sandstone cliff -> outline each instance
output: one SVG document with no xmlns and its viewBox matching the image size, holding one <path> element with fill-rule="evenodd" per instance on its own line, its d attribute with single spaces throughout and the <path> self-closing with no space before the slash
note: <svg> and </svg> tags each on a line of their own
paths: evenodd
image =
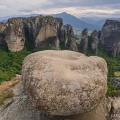
<svg viewBox="0 0 120 120">
<path fill-rule="evenodd" d="M 103 26 L 102 28 L 101 35 L 101 39 L 100 37 L 101 41 L 101 44 L 103 44 L 109 56 L 113 58 L 118 54 L 120 54 L 120 21 L 111 20 L 107 20 Z"/>
<path fill-rule="evenodd" d="M 7 44 L 9 50 L 14 52 L 23 50 L 24 48 L 25 42 L 24 27 L 23 21 L 22 18 L 13 18 L 8 20 L 8 25 L 5 32 L 5 40 Z"/>
</svg>

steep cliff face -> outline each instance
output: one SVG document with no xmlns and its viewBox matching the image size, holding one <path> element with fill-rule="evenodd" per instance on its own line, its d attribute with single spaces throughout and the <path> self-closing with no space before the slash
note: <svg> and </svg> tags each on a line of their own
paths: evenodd
<svg viewBox="0 0 120 120">
<path fill-rule="evenodd" d="M 102 44 L 104 45 L 107 52 L 110 57 L 114 58 L 116 55 L 116 54 L 120 54 L 120 21 L 108 20 L 107 20 L 102 28 L 101 35 L 101 39 L 100 37 L 101 41 L 101 45 Z"/>
<path fill-rule="evenodd" d="M 29 37 L 33 43 L 35 47 L 36 48 L 38 49 L 43 48 L 49 45 L 50 43 L 54 49 L 59 49 L 59 45 L 58 32 L 59 22 L 58 20 L 50 16 L 45 16 L 47 17 L 42 16 L 38 16 L 36 17 L 31 17 L 25 20 L 24 23 L 28 29 L 27 29 L 29 32 Z"/>
<path fill-rule="evenodd" d="M 70 36 L 73 40 L 74 36 L 74 33 L 71 25 L 63 25 L 63 20 L 60 18 L 54 18 L 50 16 L 35 16 L 37 17 L 21 18 L 13 18 L 9 19 L 7 23 L 1 23 L 0 26 L 0 31 L 1 35 L 4 31 L 4 38 L 7 44 L 9 50 L 13 52 L 19 51 L 23 50 L 26 46 L 31 46 L 32 48 L 41 49 L 45 48 L 50 45 L 51 45 L 53 49 L 59 50 L 60 49 L 59 42 L 63 42 L 65 47 L 66 47 L 66 44 L 68 44 L 68 36 Z M 70 48 L 70 50 L 75 50 L 77 49 L 75 44 L 76 44 L 75 40 L 71 42 L 70 41 L 70 46 L 73 45 Z M 0 42 L 3 43 L 3 37 L 0 36 Z"/>
<path fill-rule="evenodd" d="M 73 29 L 71 25 L 67 24 L 68 25 L 62 25 L 60 28 L 58 37 L 59 37 L 60 42 L 63 46 L 65 48 L 72 51 L 76 51 L 77 53 L 78 50 L 76 42 L 74 35 Z"/>
<path fill-rule="evenodd" d="M 12 18 L 8 20 L 8 27 L 6 28 L 5 35 L 5 40 L 7 44 L 9 50 L 13 52 L 20 51 L 24 49 L 25 40 L 24 29 L 23 19 L 21 18 Z"/>
</svg>

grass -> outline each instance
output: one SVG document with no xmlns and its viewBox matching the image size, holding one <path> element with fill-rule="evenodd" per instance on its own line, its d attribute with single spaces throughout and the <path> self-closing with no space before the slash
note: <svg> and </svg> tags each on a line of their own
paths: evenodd
<svg viewBox="0 0 120 120">
<path fill-rule="evenodd" d="M 4 104 L 4 102 L 7 98 L 11 98 L 15 95 L 14 94 L 12 91 L 8 90 L 9 87 L 14 86 L 18 83 L 20 82 L 21 78 L 22 77 L 19 76 L 12 78 L 10 81 L 2 83 L 0 86 L 0 105 Z M 5 105 L 5 107 L 6 107 L 10 105 L 13 101 L 10 102 Z"/>
<path fill-rule="evenodd" d="M 21 78 L 22 77 L 18 76 L 11 79 L 11 80 L 7 82 L 3 82 L 0 86 L 0 94 L 1 94 L 10 87 L 15 85 L 20 82 Z"/>
<path fill-rule="evenodd" d="M 117 77 L 120 77 L 120 71 L 116 71 L 115 73 L 114 71 L 114 75 Z"/>
<path fill-rule="evenodd" d="M 0 93 L 0 105 L 2 105 L 7 98 L 10 98 L 14 96 L 13 92 L 9 90 L 5 90 L 1 95 Z"/>
</svg>

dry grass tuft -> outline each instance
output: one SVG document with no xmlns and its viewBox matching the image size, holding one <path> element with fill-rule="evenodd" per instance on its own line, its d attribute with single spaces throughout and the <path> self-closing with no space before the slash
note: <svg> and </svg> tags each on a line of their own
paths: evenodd
<svg viewBox="0 0 120 120">
<path fill-rule="evenodd" d="M 114 72 L 114 74 L 116 77 L 120 77 L 120 71 L 116 71 L 118 72 Z"/>
<path fill-rule="evenodd" d="M 7 98 L 10 98 L 14 96 L 13 92 L 8 90 L 6 90 L 1 94 L 0 95 L 0 105 L 2 105 Z"/>
<path fill-rule="evenodd" d="M 10 81 L 2 83 L 0 86 L 0 105 L 2 105 L 7 98 L 12 98 L 14 95 L 13 91 L 8 90 L 8 88 L 13 86 L 20 82 L 21 78 L 21 76 L 17 76 L 13 78 L 10 80 Z"/>
<path fill-rule="evenodd" d="M 3 82 L 0 86 L 0 94 L 4 92 L 2 91 L 4 91 L 10 87 L 15 85 L 20 82 L 21 78 L 21 76 L 17 76 L 11 79 L 11 80 L 7 82 Z"/>
</svg>

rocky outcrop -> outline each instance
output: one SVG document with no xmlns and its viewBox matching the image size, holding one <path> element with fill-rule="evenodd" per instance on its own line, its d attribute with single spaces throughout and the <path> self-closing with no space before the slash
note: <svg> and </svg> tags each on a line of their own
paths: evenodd
<svg viewBox="0 0 120 120">
<path fill-rule="evenodd" d="M 44 51 L 40 52 L 34 53 L 25 58 L 24 63 L 23 61 L 22 75 L 23 83 L 24 81 L 25 92 L 32 103 L 38 110 L 44 113 L 51 115 L 57 115 L 64 116 L 77 114 L 84 113 L 90 111 L 91 111 L 98 106 L 101 101 L 105 96 L 107 88 L 107 65 L 105 61 L 101 58 L 92 56 L 93 57 L 88 57 L 82 54 L 76 52 L 70 51 Z"/>
<path fill-rule="evenodd" d="M 76 42 L 76 40 L 72 38 L 71 38 L 69 42 L 66 44 L 68 44 L 68 48 L 69 50 L 78 52 L 78 48 Z"/>
<path fill-rule="evenodd" d="M 103 26 L 102 28 L 101 35 L 101 39 L 100 37 L 101 41 L 101 45 L 102 44 L 104 45 L 107 52 L 110 57 L 114 58 L 116 55 L 116 54 L 120 54 L 120 21 L 111 20 L 107 20 Z"/>
<path fill-rule="evenodd" d="M 88 29 L 86 27 L 82 32 L 82 37 L 80 42 L 80 46 L 82 53 L 86 55 L 87 54 L 88 44 Z"/>
<path fill-rule="evenodd" d="M 92 49 L 94 55 L 97 56 L 98 54 L 98 33 L 95 29 L 91 34 L 91 38 L 90 42 Z"/>
<path fill-rule="evenodd" d="M 50 16 L 42 17 L 44 16 L 39 16 L 35 17 L 31 17 L 27 19 L 24 20 L 25 25 L 28 29 L 27 28 L 29 35 L 29 37 L 33 43 L 35 47 L 35 48 L 40 49 L 47 47 L 50 43 L 52 45 L 53 49 L 59 49 L 59 45 L 58 32 L 58 27 L 60 26 L 59 23 L 60 19 L 59 21 L 56 19 Z"/>
<path fill-rule="evenodd" d="M 62 25 L 60 28 L 59 34 L 59 38 L 62 43 L 63 41 L 66 47 L 66 44 L 68 40 L 68 36 L 72 37 L 73 39 L 74 37 L 74 33 L 71 25 L 67 24 L 68 25 Z"/>
<path fill-rule="evenodd" d="M 119 91 L 115 93 L 112 93 L 106 100 L 106 107 L 107 109 L 106 108 L 107 111 L 105 115 L 106 115 L 107 120 L 120 120 L 120 91 Z"/>
<path fill-rule="evenodd" d="M 58 50 L 60 49 L 59 42 L 63 42 L 64 44 L 64 46 L 65 48 L 67 43 L 68 45 L 69 37 L 73 39 L 74 37 L 74 33 L 71 25 L 63 25 L 63 20 L 60 18 L 54 18 L 51 16 L 35 16 L 37 17 L 21 18 L 13 18 L 9 19 L 7 23 L 2 23 L 1 26 L 0 31 L 4 31 L 5 28 L 4 37 L 5 35 L 5 40 L 7 44 L 9 50 L 14 52 L 23 50 L 25 47 L 28 48 L 30 47 L 32 49 L 44 49 L 50 45 L 53 49 Z M 76 42 L 75 41 L 71 43 L 75 45 L 71 45 L 74 46 L 75 46 Z M 2 42 L 4 38 L 0 38 L 0 42 Z M 77 49 L 78 48 L 74 48 L 74 49 L 70 47 L 71 50 Z M 6 26 L 7 24 L 7 28 Z"/>
<path fill-rule="evenodd" d="M 71 25 L 67 24 L 68 25 L 64 25 L 60 27 L 59 35 L 60 45 L 61 43 L 63 47 L 70 50 L 74 51 L 78 51 L 77 45 L 75 40 L 74 37 L 74 33 Z"/>
<path fill-rule="evenodd" d="M 120 91 L 120 78 L 112 78 L 114 79 L 110 80 L 110 83 L 114 86 L 118 88 Z"/>
<path fill-rule="evenodd" d="M 21 18 L 11 18 L 10 20 L 9 18 L 7 25 L 8 23 L 8 27 L 6 28 L 5 35 L 5 40 L 7 44 L 9 50 L 13 52 L 15 52 L 20 51 L 24 49 L 25 41 L 24 28 L 23 19 Z"/>
</svg>

